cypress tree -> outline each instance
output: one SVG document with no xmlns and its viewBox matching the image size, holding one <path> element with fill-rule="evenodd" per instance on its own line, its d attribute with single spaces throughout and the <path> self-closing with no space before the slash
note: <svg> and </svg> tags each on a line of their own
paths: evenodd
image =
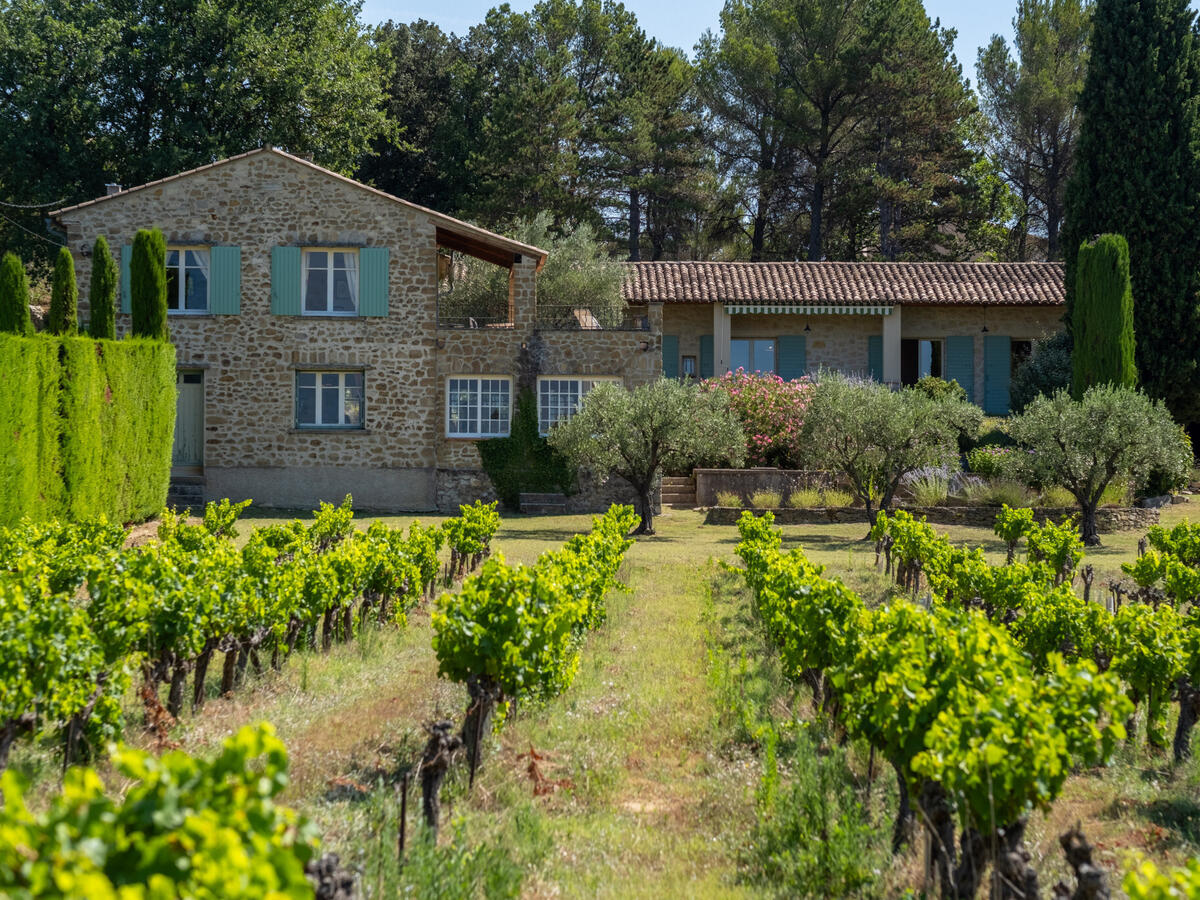
<svg viewBox="0 0 1200 900">
<path fill-rule="evenodd" d="M 1200 182 L 1195 147 L 1197 132 L 1197 54 L 1188 0 L 1098 0 L 1095 6 L 1090 61 L 1079 103 L 1082 120 L 1074 171 L 1068 185 L 1062 245 L 1066 249 L 1067 327 L 1076 328 L 1082 311 L 1077 309 L 1077 248 L 1094 234 L 1121 233 L 1128 242 L 1133 295 L 1137 369 L 1146 392 L 1167 402 L 1177 420 L 1200 423 L 1200 322 L 1193 284 L 1200 260 L 1200 228 L 1196 227 Z"/>
<path fill-rule="evenodd" d="M 1135 348 L 1129 247 L 1122 235 L 1106 234 L 1091 242 L 1086 242 L 1079 248 L 1076 267 L 1075 311 L 1072 392 L 1076 399 L 1080 399 L 1089 387 L 1103 384 L 1132 388 L 1136 386 Z"/>
<path fill-rule="evenodd" d="M 48 321 L 48 329 L 50 333 L 58 335 L 75 335 L 78 330 L 78 291 L 72 254 L 66 247 L 61 247 L 56 258 L 51 287 L 51 297 Z"/>
<path fill-rule="evenodd" d="M 25 270 L 19 258 L 13 252 L 5 253 L 0 263 L 0 333 L 31 334 L 33 329 L 29 308 L 29 285 Z"/>
<path fill-rule="evenodd" d="M 168 340 L 165 258 L 166 254 L 165 239 L 159 229 L 143 229 L 138 231 L 134 239 L 130 266 L 131 288 L 130 296 L 133 336 Z"/>
<path fill-rule="evenodd" d="M 88 332 L 91 337 L 97 339 L 115 339 L 115 316 L 116 294 L 119 272 L 119 268 L 110 251 L 107 242 L 103 236 L 98 236 L 93 246 L 91 278 L 89 296 L 90 313 Z"/>
</svg>

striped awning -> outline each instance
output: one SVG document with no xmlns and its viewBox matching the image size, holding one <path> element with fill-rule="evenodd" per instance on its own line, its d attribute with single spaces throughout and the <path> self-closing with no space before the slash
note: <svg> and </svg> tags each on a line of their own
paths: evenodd
<svg viewBox="0 0 1200 900">
<path fill-rule="evenodd" d="M 731 315 L 772 314 L 829 315 L 860 315 L 883 316 L 890 315 L 893 307 L 889 305 L 807 305 L 785 304 L 725 304 L 725 311 Z"/>
</svg>

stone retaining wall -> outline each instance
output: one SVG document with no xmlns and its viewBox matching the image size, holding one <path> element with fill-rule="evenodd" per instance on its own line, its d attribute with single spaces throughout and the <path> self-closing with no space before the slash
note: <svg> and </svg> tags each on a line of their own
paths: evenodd
<svg viewBox="0 0 1200 900">
<path fill-rule="evenodd" d="M 914 516 L 926 518 L 932 525 L 958 525 L 991 528 L 1001 508 L 992 506 L 965 506 L 961 507 L 901 507 Z M 863 508 L 801 509 L 784 508 L 771 511 L 778 525 L 805 525 L 867 523 L 868 519 Z M 1126 507 L 1108 507 L 1097 510 L 1098 529 L 1102 533 L 1133 530 L 1145 530 L 1159 522 L 1160 510 Z M 731 507 L 709 507 L 704 524 L 723 525 L 734 525 L 745 510 Z M 1040 522 L 1050 519 L 1057 521 L 1079 513 L 1075 507 L 1034 508 L 1035 519 Z M 763 510 L 749 510 L 757 515 Z"/>
</svg>

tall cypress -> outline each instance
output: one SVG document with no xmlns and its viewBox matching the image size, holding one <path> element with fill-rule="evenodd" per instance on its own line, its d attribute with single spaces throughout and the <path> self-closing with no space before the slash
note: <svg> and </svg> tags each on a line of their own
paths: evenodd
<svg viewBox="0 0 1200 900">
<path fill-rule="evenodd" d="M 1068 186 L 1062 245 L 1066 250 L 1067 326 L 1077 325 L 1077 248 L 1091 236 L 1107 232 L 1124 234 L 1128 242 L 1137 339 L 1136 360 L 1143 386 L 1152 396 L 1164 399 L 1179 420 L 1200 423 L 1200 325 L 1194 281 L 1200 260 L 1200 229 L 1196 226 L 1200 169 L 1197 163 L 1197 54 L 1188 0 L 1098 0 L 1095 6 L 1089 67 L 1079 102 L 1082 122 L 1074 171 Z"/>
<path fill-rule="evenodd" d="M 97 237 L 93 247 L 91 277 L 89 295 L 89 321 L 88 332 L 91 337 L 97 339 L 115 339 L 115 317 L 116 295 L 119 273 L 119 268 L 109 249 L 106 239 L 102 235 Z"/>
<path fill-rule="evenodd" d="M 142 229 L 137 232 L 133 241 L 130 268 L 130 300 L 133 336 L 166 340 L 168 336 L 165 259 L 166 253 L 165 239 L 159 229 Z"/>
<path fill-rule="evenodd" d="M 1079 248 L 1076 266 L 1075 312 L 1072 393 L 1079 400 L 1090 386 L 1106 384 L 1133 388 L 1136 381 L 1133 299 L 1130 277 L 1130 258 L 1128 244 L 1121 235 L 1105 234 Z"/>
<path fill-rule="evenodd" d="M 51 290 L 51 297 L 48 320 L 48 329 L 52 334 L 63 335 L 72 335 L 78 332 L 78 291 L 72 254 L 66 247 L 61 247 L 57 255 L 53 272 Z"/>
<path fill-rule="evenodd" d="M 18 257 L 9 251 L 0 260 L 0 333 L 30 334 L 33 330 L 29 307 L 30 297 L 28 279 L 23 265 Z"/>
</svg>

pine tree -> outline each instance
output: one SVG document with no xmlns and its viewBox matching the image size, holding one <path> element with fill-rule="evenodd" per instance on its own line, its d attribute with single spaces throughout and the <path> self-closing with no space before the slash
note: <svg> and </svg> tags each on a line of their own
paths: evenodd
<svg viewBox="0 0 1200 900">
<path fill-rule="evenodd" d="M 138 231 L 134 239 L 130 267 L 130 296 L 133 336 L 168 340 L 165 258 L 166 250 L 164 237 L 158 229 L 144 229 Z"/>
<path fill-rule="evenodd" d="M 98 236 L 93 246 L 91 278 L 89 296 L 90 314 L 88 332 L 91 337 L 97 339 L 115 339 L 115 316 L 116 294 L 119 273 L 119 269 L 109 250 L 107 242 L 103 236 Z"/>
<path fill-rule="evenodd" d="M 1098 233 L 1122 233 L 1128 242 L 1134 305 L 1137 371 L 1148 394 L 1165 400 L 1178 420 L 1200 423 L 1200 324 L 1193 283 L 1200 260 L 1200 230 L 1196 226 L 1199 179 L 1195 143 L 1197 135 L 1197 54 L 1187 0 L 1097 0 L 1088 70 L 1079 104 L 1082 121 L 1073 174 L 1069 181 L 1062 243 L 1066 253 L 1067 322 L 1070 328 L 1080 324 L 1076 305 L 1076 251 L 1087 238 Z"/>
<path fill-rule="evenodd" d="M 25 270 L 19 258 L 14 253 L 5 253 L 0 263 L 0 333 L 31 334 L 33 330 L 29 308 L 29 285 Z"/>
<path fill-rule="evenodd" d="M 1076 269 L 1075 309 L 1077 314 L 1074 333 L 1072 392 L 1077 400 L 1092 386 L 1108 384 L 1119 387 L 1135 388 L 1137 379 L 1129 246 L 1122 235 L 1106 234 L 1079 247 Z"/>
<path fill-rule="evenodd" d="M 78 291 L 72 254 L 66 247 L 61 247 L 56 258 L 52 280 L 48 327 L 50 333 L 58 335 L 75 335 L 78 330 Z"/>
</svg>

